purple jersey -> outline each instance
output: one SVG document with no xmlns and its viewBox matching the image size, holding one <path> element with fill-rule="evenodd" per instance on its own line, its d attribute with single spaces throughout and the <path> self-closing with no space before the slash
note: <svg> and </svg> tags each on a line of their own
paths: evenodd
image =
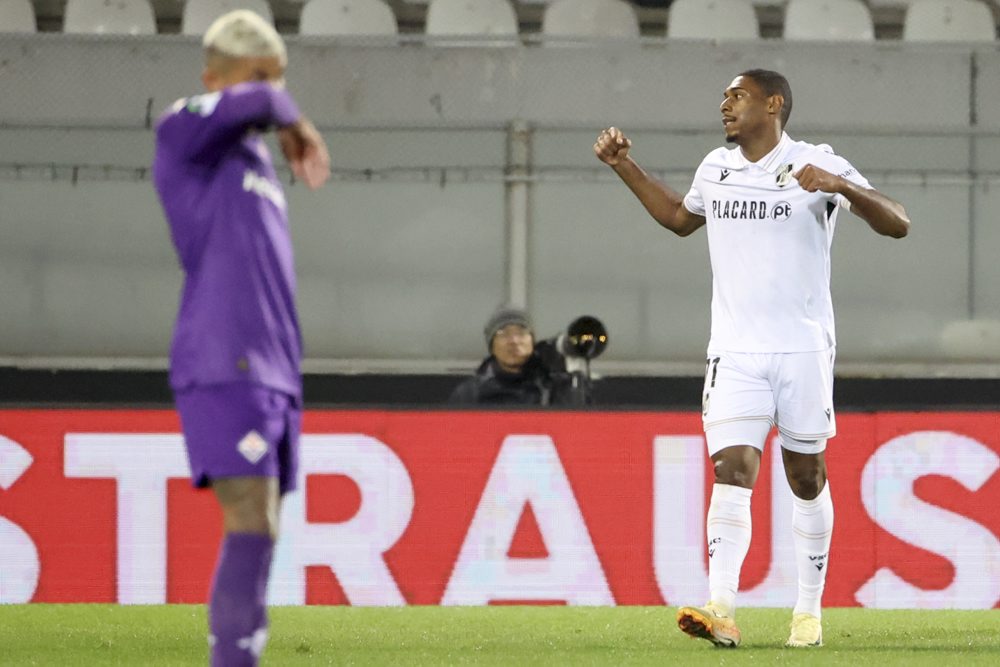
<svg viewBox="0 0 1000 667">
<path fill-rule="evenodd" d="M 255 383 L 301 397 L 301 338 L 296 311 L 293 253 L 284 194 L 259 130 L 291 124 L 299 119 L 299 111 L 289 94 L 266 82 L 252 82 L 178 101 L 158 120 L 153 176 L 185 278 L 170 356 L 170 382 L 175 391 L 195 386 L 234 382 Z"/>
</svg>

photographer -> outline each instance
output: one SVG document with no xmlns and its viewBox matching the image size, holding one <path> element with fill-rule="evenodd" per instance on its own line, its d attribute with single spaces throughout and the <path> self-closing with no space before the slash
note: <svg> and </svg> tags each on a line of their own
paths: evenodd
<svg viewBox="0 0 1000 667">
<path fill-rule="evenodd" d="M 468 405 L 554 406 L 571 407 L 589 404 L 589 382 L 583 382 L 577 374 L 567 372 L 564 358 L 552 341 L 541 341 L 536 344 L 534 330 L 527 313 L 519 309 L 506 307 L 498 310 L 490 317 L 484 329 L 485 340 L 490 354 L 481 364 L 474 375 L 458 385 L 450 396 L 449 403 Z"/>
</svg>

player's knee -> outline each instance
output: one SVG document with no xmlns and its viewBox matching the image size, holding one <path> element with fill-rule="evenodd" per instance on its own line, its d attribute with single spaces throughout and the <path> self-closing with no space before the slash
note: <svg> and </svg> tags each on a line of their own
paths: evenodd
<svg viewBox="0 0 1000 667">
<path fill-rule="evenodd" d="M 276 539 L 278 531 L 277 513 L 264 506 L 249 503 L 223 508 L 225 532 L 261 534 L 269 535 L 272 539 Z"/>
<path fill-rule="evenodd" d="M 222 509 L 225 532 L 264 534 L 276 539 L 278 531 L 278 496 L 275 486 L 269 478 L 253 478 L 220 480 L 212 484 Z"/>
<path fill-rule="evenodd" d="M 799 498 L 805 500 L 811 500 L 817 497 L 822 490 L 826 483 L 826 473 L 824 468 L 816 466 L 799 468 L 786 469 L 786 475 L 790 487 L 794 495 Z"/>
<path fill-rule="evenodd" d="M 715 471 L 715 483 L 736 486 L 746 488 L 753 488 L 755 481 L 755 475 L 752 475 L 749 471 L 736 469 L 732 467 L 718 466 Z"/>
<path fill-rule="evenodd" d="M 754 488 L 759 468 L 759 455 L 756 450 L 748 446 L 726 448 L 717 453 L 713 458 L 715 483 L 731 485 L 746 488 Z"/>
<path fill-rule="evenodd" d="M 790 483 L 794 495 L 803 500 L 813 500 L 818 496 L 825 484 L 825 479 L 820 479 L 813 477 L 811 478 L 798 478 L 793 482 Z"/>
<path fill-rule="evenodd" d="M 825 448 L 827 439 L 811 440 L 796 440 L 785 434 L 781 434 L 782 452 L 786 477 L 793 494 L 797 497 L 804 500 L 811 500 L 818 496 L 826 484 Z"/>
</svg>

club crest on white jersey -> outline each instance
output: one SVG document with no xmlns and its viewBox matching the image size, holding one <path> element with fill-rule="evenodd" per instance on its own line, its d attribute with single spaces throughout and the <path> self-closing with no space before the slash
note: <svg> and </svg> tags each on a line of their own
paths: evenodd
<svg viewBox="0 0 1000 667">
<path fill-rule="evenodd" d="M 779 187 L 784 187 L 791 183 L 793 178 L 792 176 L 793 172 L 793 164 L 789 163 L 779 168 L 775 181 Z"/>
</svg>

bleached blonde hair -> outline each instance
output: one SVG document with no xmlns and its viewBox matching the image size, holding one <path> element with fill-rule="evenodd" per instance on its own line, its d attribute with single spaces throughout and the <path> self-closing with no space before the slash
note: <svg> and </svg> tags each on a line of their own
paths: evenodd
<svg viewBox="0 0 1000 667">
<path fill-rule="evenodd" d="M 253 11 L 241 9 L 229 12 L 219 17 L 210 25 L 203 38 L 203 46 L 207 56 L 220 56 L 224 58 L 278 58 L 284 67 L 287 62 L 287 52 L 283 39 L 269 22 Z"/>
</svg>

